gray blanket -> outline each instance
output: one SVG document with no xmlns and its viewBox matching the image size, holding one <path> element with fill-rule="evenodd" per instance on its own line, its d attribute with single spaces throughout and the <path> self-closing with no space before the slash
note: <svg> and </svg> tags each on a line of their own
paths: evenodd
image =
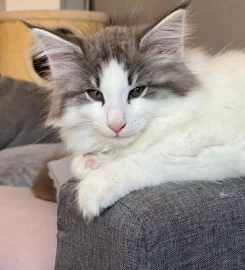
<svg viewBox="0 0 245 270">
<path fill-rule="evenodd" d="M 57 145 L 45 144 L 59 142 L 58 136 L 57 132 L 51 129 L 44 128 L 44 124 L 47 116 L 48 92 L 34 84 L 6 77 L 0 77 L 0 163 L 0 185 L 26 186 L 30 185 L 38 171 L 57 148 Z M 42 144 L 40 145 L 32 145 L 34 144 Z"/>
<path fill-rule="evenodd" d="M 30 186 L 41 167 L 47 164 L 47 159 L 55 152 L 59 152 L 62 147 L 60 144 L 38 144 L 34 145 L 29 145 L 11 148 L 0 151 L 0 185 L 22 186 Z"/>
</svg>

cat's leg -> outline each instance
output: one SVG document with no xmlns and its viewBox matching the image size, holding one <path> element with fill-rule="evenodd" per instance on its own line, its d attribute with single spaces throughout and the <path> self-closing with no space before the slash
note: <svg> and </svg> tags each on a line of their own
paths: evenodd
<svg viewBox="0 0 245 270">
<path fill-rule="evenodd" d="M 238 177 L 245 174 L 245 155 L 243 156 L 240 150 L 235 150 L 230 148 L 220 147 L 205 150 L 198 156 L 193 157 L 175 156 L 166 156 L 155 149 L 153 151 L 145 153 L 138 153 L 126 158 L 111 162 L 101 168 L 91 171 L 78 186 L 78 199 L 79 207 L 83 212 L 84 217 L 91 219 L 95 216 L 98 216 L 102 210 L 114 204 L 119 199 L 132 191 L 160 184 L 167 181 L 206 180 L 221 180 L 230 177 Z"/>
</svg>

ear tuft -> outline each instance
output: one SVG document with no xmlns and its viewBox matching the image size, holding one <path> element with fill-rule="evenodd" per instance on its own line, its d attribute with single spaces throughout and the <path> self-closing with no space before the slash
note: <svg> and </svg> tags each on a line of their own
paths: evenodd
<svg viewBox="0 0 245 270">
<path fill-rule="evenodd" d="M 35 25 L 33 25 L 26 21 L 22 21 L 27 27 L 31 29 L 32 34 L 37 42 L 33 48 L 32 56 L 34 54 L 36 59 L 47 59 L 50 69 L 51 73 L 51 77 L 55 80 L 64 75 L 64 73 L 69 71 L 68 67 L 72 68 L 75 64 L 73 60 L 76 57 L 83 55 L 82 50 L 78 45 L 72 42 L 68 39 L 63 38 L 64 34 L 57 31 L 57 35 L 54 31 Z M 47 65 L 47 63 L 44 64 Z"/>
<path fill-rule="evenodd" d="M 62 38 L 50 32 L 40 28 L 34 27 L 32 30 L 33 35 L 41 48 L 40 49 L 44 52 L 42 53 L 50 59 L 48 60 L 52 60 L 53 57 L 62 57 L 63 54 L 70 54 L 77 53 L 81 54 L 82 52 L 81 48 L 73 43 Z"/>
<path fill-rule="evenodd" d="M 180 6 L 180 7 L 176 9 L 159 22 L 147 29 L 140 41 L 140 49 L 144 51 L 149 51 L 155 54 L 160 54 L 164 56 L 171 57 L 176 57 L 178 58 L 183 56 L 184 45 L 185 29 L 185 24 L 186 11 L 184 7 Z"/>
</svg>

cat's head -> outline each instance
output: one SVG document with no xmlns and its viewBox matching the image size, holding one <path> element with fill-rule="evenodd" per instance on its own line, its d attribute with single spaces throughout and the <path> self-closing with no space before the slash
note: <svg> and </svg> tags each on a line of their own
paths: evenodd
<svg viewBox="0 0 245 270">
<path fill-rule="evenodd" d="M 195 83 L 195 79 L 184 63 L 184 54 L 183 50 L 185 31 L 185 6 L 175 10 L 153 25 L 136 27 L 112 26 L 88 36 L 69 36 L 36 26 L 29 26 L 42 52 L 40 56 L 47 57 L 50 68 L 50 79 L 54 85 L 54 90 L 52 94 L 52 103 L 49 116 L 49 123 L 61 129 L 61 133 L 70 151 L 105 151 L 114 148 L 127 146 L 135 142 L 148 128 L 152 121 L 163 113 L 166 102 L 177 99 L 183 99 L 192 88 Z"/>
</svg>

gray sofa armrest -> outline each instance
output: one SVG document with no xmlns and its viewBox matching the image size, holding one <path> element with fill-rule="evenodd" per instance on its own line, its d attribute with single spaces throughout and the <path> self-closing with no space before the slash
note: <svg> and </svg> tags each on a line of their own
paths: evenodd
<svg viewBox="0 0 245 270">
<path fill-rule="evenodd" d="M 96 219 L 89 224 L 85 224 L 81 214 L 77 209 L 74 189 L 76 182 L 71 180 L 62 187 L 60 194 L 58 209 L 58 241 L 56 263 L 56 270 L 80 269 L 89 270 L 115 270 L 176 269 L 201 270 L 214 269 L 230 270 L 245 269 L 245 179 L 236 179 L 219 182 L 197 182 L 169 183 L 135 192 L 122 199 Z"/>
</svg>

